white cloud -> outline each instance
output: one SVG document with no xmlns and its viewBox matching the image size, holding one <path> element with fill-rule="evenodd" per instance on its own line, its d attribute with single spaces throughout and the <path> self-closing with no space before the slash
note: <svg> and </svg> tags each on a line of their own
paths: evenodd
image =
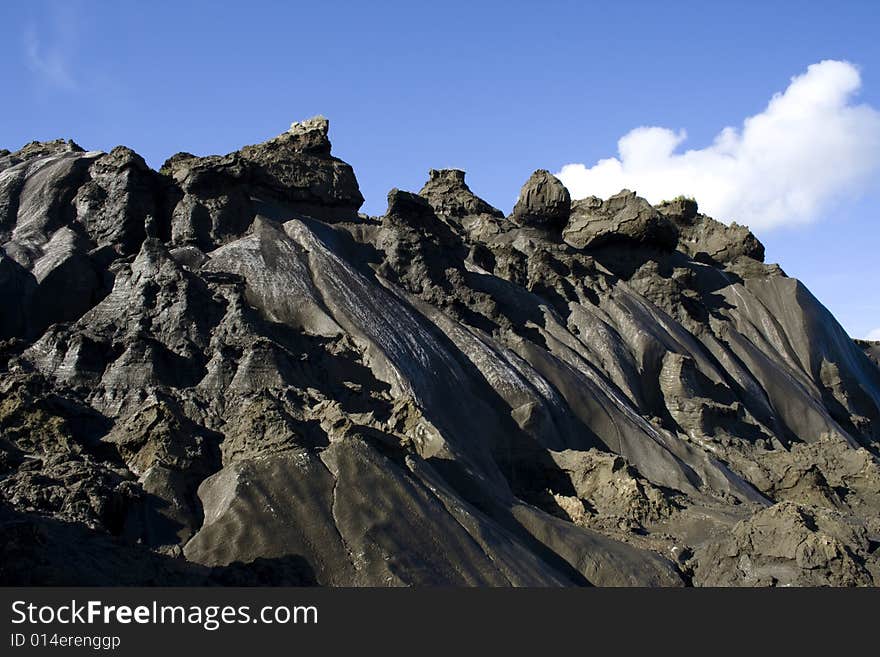
<svg viewBox="0 0 880 657">
<path fill-rule="evenodd" d="M 785 92 L 775 94 L 763 112 L 745 119 L 741 128 L 725 127 L 707 148 L 675 152 L 686 139 L 686 131 L 675 132 L 663 127 L 638 127 L 618 140 L 618 156 L 601 160 L 591 167 L 568 163 L 557 175 L 576 199 L 591 195 L 607 197 L 625 188 L 633 189 L 653 203 L 682 194 L 697 198 L 702 211 L 718 219 L 748 224 L 755 230 L 813 220 L 836 196 L 863 191 L 880 164 L 880 112 L 865 104 L 853 104 L 853 97 L 862 85 L 859 71 L 849 62 L 828 60 L 809 66 L 806 72 L 793 78 Z"/>
<path fill-rule="evenodd" d="M 876 341 L 880 341 L 880 327 L 869 332 L 866 338 L 866 339 Z"/>
</svg>

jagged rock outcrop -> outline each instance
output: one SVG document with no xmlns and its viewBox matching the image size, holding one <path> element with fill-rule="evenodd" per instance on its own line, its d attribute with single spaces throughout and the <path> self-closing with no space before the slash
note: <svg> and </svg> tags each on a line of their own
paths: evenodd
<svg viewBox="0 0 880 657">
<path fill-rule="evenodd" d="M 220 245 L 244 233 L 256 214 L 255 201 L 277 201 L 283 203 L 292 211 L 326 220 L 354 218 L 363 201 L 353 170 L 349 165 L 330 155 L 331 146 L 328 136 L 329 122 L 321 116 L 293 125 L 288 131 L 263 143 L 250 146 L 224 156 L 195 157 L 187 153 L 180 153 L 170 158 L 159 170 L 176 183 L 171 197 L 177 200 L 171 212 L 170 237 L 174 244 L 194 245 L 204 250 Z"/>
<path fill-rule="evenodd" d="M 697 260 L 711 263 L 731 263 L 741 256 L 746 256 L 760 262 L 764 262 L 764 247 L 756 237 L 746 227 L 733 222 L 729 226 L 699 213 L 696 200 L 685 198 L 670 200 L 657 205 L 658 212 L 669 219 L 675 224 L 678 234 L 677 248 Z"/>
<path fill-rule="evenodd" d="M 0 527 L 0 584 L 630 585 L 880 585 L 880 375 L 873 343 L 855 343 L 804 286 L 763 260 L 763 247 L 747 229 L 705 218 L 688 198 L 652 206 L 632 192 L 571 202 L 567 189 L 545 170 L 532 174 L 509 218 L 472 193 L 459 170 L 433 170 L 419 194 L 392 189 L 382 218 L 357 214 L 362 200 L 352 169 L 331 155 L 327 120 L 316 116 L 273 139 L 223 156 L 175 155 L 157 173 L 129 148 L 89 153 L 69 141 L 36 143 L 0 155 Z"/>
<path fill-rule="evenodd" d="M 431 169 L 429 173 L 429 178 L 418 194 L 426 199 L 438 215 L 460 218 L 470 216 L 487 215 L 487 217 L 502 218 L 503 213 L 475 195 L 465 182 L 465 172 L 457 169 L 443 169 L 439 170 Z"/>
</svg>

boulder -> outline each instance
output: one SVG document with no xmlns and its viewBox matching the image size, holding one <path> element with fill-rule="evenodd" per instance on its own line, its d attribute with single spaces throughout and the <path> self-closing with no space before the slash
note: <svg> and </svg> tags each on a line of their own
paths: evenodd
<svg viewBox="0 0 880 657">
<path fill-rule="evenodd" d="M 624 190 L 604 201 L 594 196 L 574 201 L 571 216 L 563 231 L 563 240 L 577 249 L 594 248 L 613 243 L 629 243 L 655 247 L 668 250 L 674 249 L 677 242 L 677 233 L 673 225 L 652 207 L 647 201 L 628 190 Z"/>
<path fill-rule="evenodd" d="M 319 115 L 303 121 L 292 123 L 287 133 L 295 143 L 298 150 L 327 156 L 331 154 L 331 144 L 329 140 L 329 121 L 326 117 Z"/>
<path fill-rule="evenodd" d="M 511 219 L 520 226 L 530 226 L 557 230 L 562 228 L 569 217 L 571 209 L 571 201 L 570 194 L 561 181 L 546 170 L 536 170 L 522 187 L 518 200 L 512 212 Z"/>
</svg>

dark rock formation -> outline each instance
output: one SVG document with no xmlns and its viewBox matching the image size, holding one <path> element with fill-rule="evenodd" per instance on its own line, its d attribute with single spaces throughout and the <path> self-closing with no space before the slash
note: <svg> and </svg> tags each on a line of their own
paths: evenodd
<svg viewBox="0 0 880 657">
<path fill-rule="evenodd" d="M 435 216 L 434 211 L 431 205 L 423 196 L 408 192 L 399 190 L 395 188 L 390 191 L 388 195 L 388 205 L 386 211 L 386 217 L 393 217 L 404 221 L 413 219 L 414 223 L 419 223 L 419 220 L 426 221 Z"/>
<path fill-rule="evenodd" d="M 671 224 L 646 201 L 628 190 L 624 190 L 604 201 L 596 197 L 590 197 L 574 202 L 570 219 L 563 232 L 564 240 L 575 248 L 595 248 L 606 244 L 627 243 L 642 245 L 650 245 L 669 250 L 675 249 L 678 239 L 678 233 Z"/>
<path fill-rule="evenodd" d="M 78 216 L 92 241 L 100 247 L 110 247 L 124 255 L 136 253 L 152 225 L 161 212 L 156 192 L 157 186 L 157 175 L 149 168 L 141 157 L 129 149 L 121 146 L 95 161 L 90 168 L 90 180 L 80 187 L 74 200 Z"/>
<path fill-rule="evenodd" d="M 186 153 L 179 153 L 168 160 L 159 171 L 174 181 L 169 197 L 174 204 L 170 214 L 170 238 L 174 244 L 197 246 L 203 250 L 225 243 L 244 233 L 256 214 L 255 201 L 282 202 L 290 211 L 327 220 L 354 218 L 363 201 L 354 173 L 349 165 L 331 156 L 327 119 L 317 117 L 301 123 L 294 123 L 287 132 L 258 145 L 248 146 L 224 156 L 196 157 Z"/>
<path fill-rule="evenodd" d="M 465 182 L 465 172 L 457 169 L 447 169 L 437 170 L 431 169 L 429 173 L 429 179 L 418 194 L 427 200 L 438 215 L 461 218 L 462 217 L 484 215 L 497 218 L 503 217 L 503 213 L 475 195 Z"/>
<path fill-rule="evenodd" d="M 357 215 L 362 199 L 351 167 L 331 155 L 327 120 L 316 117 L 264 143 L 223 156 L 175 155 L 156 173 L 128 148 L 89 153 L 68 141 L 36 143 L 0 155 L 0 528 L 0 584 L 401 585 L 880 585 L 880 377 L 874 343 L 855 343 L 804 286 L 763 260 L 763 248 L 747 229 L 705 218 L 691 199 L 677 199 L 655 208 L 631 192 L 571 202 L 565 188 L 545 170 L 530 177 L 509 219 L 471 192 L 460 170 L 434 170 L 419 194 L 392 189 L 384 217 Z"/>
<path fill-rule="evenodd" d="M 858 340 L 857 338 L 856 342 L 858 345 L 872 361 L 880 365 L 880 341 L 864 340 Z"/>
<path fill-rule="evenodd" d="M 747 228 L 734 222 L 727 225 L 699 213 L 696 201 L 692 199 L 679 198 L 659 204 L 657 210 L 675 224 L 678 234 L 678 248 L 697 260 L 710 263 L 729 263 L 741 256 L 746 256 L 760 262 L 764 262 L 764 247 L 760 242 Z"/>
<path fill-rule="evenodd" d="M 557 178 L 545 170 L 537 170 L 530 177 L 523 186 L 512 214 L 511 218 L 517 225 L 559 229 L 564 226 L 569 216 L 571 208 L 571 200 L 569 192 Z"/>
</svg>

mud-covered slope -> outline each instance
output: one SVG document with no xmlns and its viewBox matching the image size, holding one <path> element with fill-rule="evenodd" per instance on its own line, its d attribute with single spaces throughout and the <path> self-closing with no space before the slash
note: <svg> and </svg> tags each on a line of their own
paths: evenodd
<svg viewBox="0 0 880 657">
<path fill-rule="evenodd" d="M 86 153 L 73 142 L 33 143 L 14 153 L 0 151 L 0 526 L 0 582 L 7 584 L 633 585 L 880 585 L 880 370 L 870 346 L 856 344 L 802 284 L 763 262 L 763 247 L 747 229 L 702 216 L 694 202 L 680 199 L 654 207 L 633 193 L 571 201 L 567 190 L 546 170 L 533 173 L 509 218 L 473 194 L 459 170 L 433 170 L 419 194 L 392 189 L 384 217 L 357 214 L 362 200 L 352 168 L 331 155 L 326 120 L 316 117 L 266 142 L 220 157 L 173 156 L 157 173 L 130 149 Z"/>
</svg>

